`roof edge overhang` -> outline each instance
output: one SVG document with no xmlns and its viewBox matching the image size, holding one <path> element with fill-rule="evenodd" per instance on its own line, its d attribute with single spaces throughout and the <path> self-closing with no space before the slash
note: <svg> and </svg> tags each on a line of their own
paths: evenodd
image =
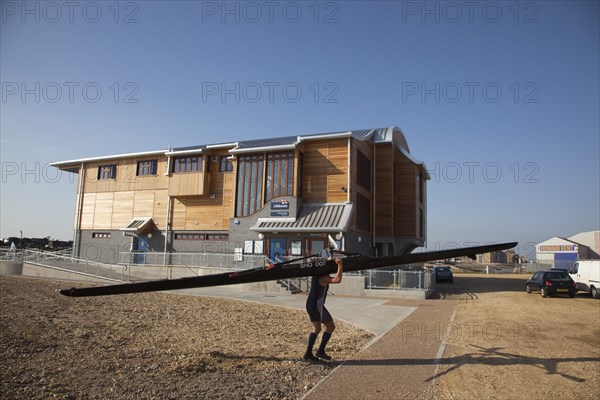
<svg viewBox="0 0 600 400">
<path fill-rule="evenodd" d="M 198 149 L 178 150 L 171 150 L 164 153 L 165 156 L 173 156 L 184 155 L 197 154 L 201 154 L 204 152 L 204 148 L 198 148 Z"/>
<path fill-rule="evenodd" d="M 302 141 L 317 140 L 329 139 L 340 138 L 352 137 L 352 131 L 348 131 L 344 132 L 341 132 L 325 134 L 309 135 L 304 136 L 300 135 L 298 137 L 298 143 Z"/>
<path fill-rule="evenodd" d="M 232 147 L 236 147 L 240 144 L 237 142 L 233 142 L 229 143 L 217 144 L 207 145 L 206 148 L 209 149 L 218 149 Z"/>
<path fill-rule="evenodd" d="M 265 227 L 263 228 L 259 227 L 251 227 L 249 230 L 262 233 L 275 232 L 281 232 L 304 233 L 336 233 L 345 231 L 345 229 L 331 228 L 282 228 L 277 228 Z"/>
<path fill-rule="evenodd" d="M 90 162 L 106 161 L 116 159 L 139 157 L 151 156 L 158 155 L 163 155 L 169 150 L 161 150 L 157 151 L 153 151 L 130 153 L 107 156 L 91 157 L 79 159 L 63 161 L 55 162 L 48 164 L 51 166 L 58 168 L 62 170 L 70 170 L 76 167 L 78 168 L 80 164 Z"/>
<path fill-rule="evenodd" d="M 288 150 L 292 150 L 296 148 L 297 144 L 295 143 L 291 145 L 266 146 L 258 147 L 241 148 L 239 149 L 235 148 L 228 151 L 233 154 L 241 154 L 246 153 L 275 151 Z"/>
<path fill-rule="evenodd" d="M 424 178 L 428 180 L 432 179 L 426 167 L 425 163 L 416 159 L 411 155 L 406 150 L 401 147 L 397 147 L 400 152 L 413 163 L 418 166 L 420 168 Z"/>
</svg>

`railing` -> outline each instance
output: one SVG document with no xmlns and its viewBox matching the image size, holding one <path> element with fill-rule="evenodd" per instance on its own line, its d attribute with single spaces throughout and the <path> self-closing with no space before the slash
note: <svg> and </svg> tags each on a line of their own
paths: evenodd
<svg viewBox="0 0 600 400">
<path fill-rule="evenodd" d="M 118 265 L 107 264 L 63 255 L 56 252 L 24 249 L 0 252 L 0 258 L 4 261 L 8 260 L 21 261 L 76 273 L 110 280 L 127 281 L 146 279 L 169 278 L 211 273 L 208 269 L 229 269 L 242 270 L 264 265 L 266 258 L 262 256 L 252 255 L 244 255 L 243 260 L 239 261 L 239 255 L 228 253 L 179 253 L 125 252 L 120 254 L 122 263 Z M 403 269 L 377 269 L 344 273 L 351 276 L 364 276 L 366 289 L 406 290 L 416 289 L 425 290 L 435 288 L 435 277 L 432 271 L 420 269 L 420 266 L 403 266 Z M 296 290 L 307 291 L 309 287 L 309 278 L 294 278 L 279 281 L 291 291 Z M 169 263 L 163 263 L 166 258 Z"/>
<path fill-rule="evenodd" d="M 170 253 L 158 252 L 149 252 L 129 251 L 129 252 L 119 252 L 119 265 L 162 267 L 204 267 L 240 270 L 249 269 L 264 266 L 268 259 L 262 255 L 243 255 L 232 253 L 224 253 L 174 252 Z"/>
<path fill-rule="evenodd" d="M 0 251 L 0 260 L 3 261 L 18 261 L 22 260 L 23 254 L 23 250 L 9 249 L 3 249 L 1 250 Z"/>
<path fill-rule="evenodd" d="M 21 250 L 21 256 L 20 260 L 27 263 L 36 264 L 52 268 L 105 279 L 115 281 L 126 281 L 130 280 L 129 272 L 126 266 L 108 264 L 62 255 L 55 252 L 27 249 Z"/>
<path fill-rule="evenodd" d="M 361 276 L 365 276 L 365 289 L 408 290 L 415 290 L 413 289 L 426 290 L 431 289 L 435 287 L 435 277 L 432 271 L 426 270 L 411 270 L 389 269 L 371 269 L 373 270 L 360 271 L 349 273 L 350 275 Z"/>
</svg>

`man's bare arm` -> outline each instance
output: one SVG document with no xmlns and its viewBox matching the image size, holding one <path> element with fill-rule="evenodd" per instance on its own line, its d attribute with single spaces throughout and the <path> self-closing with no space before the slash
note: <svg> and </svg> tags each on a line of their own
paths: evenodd
<svg viewBox="0 0 600 400">
<path fill-rule="evenodd" d="M 333 277 L 326 275 L 319 278 L 319 282 L 322 286 L 326 286 L 328 284 L 336 284 L 341 283 L 342 279 L 343 269 L 343 265 L 342 260 L 338 258 L 339 259 L 336 259 L 337 266 L 338 264 L 338 269 L 335 276 Z"/>
</svg>

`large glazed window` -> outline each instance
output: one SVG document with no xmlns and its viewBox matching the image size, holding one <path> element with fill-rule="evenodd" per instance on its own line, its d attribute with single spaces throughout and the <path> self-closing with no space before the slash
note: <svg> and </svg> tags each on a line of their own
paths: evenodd
<svg viewBox="0 0 600 400">
<path fill-rule="evenodd" d="M 202 158 L 197 156 L 193 156 L 189 157 L 180 157 L 174 159 L 173 168 L 173 173 L 187 172 L 200 171 L 202 170 Z"/>
<path fill-rule="evenodd" d="M 267 159 L 266 192 L 266 202 L 276 197 L 283 196 L 291 196 L 293 187 L 293 166 L 294 154 L 290 152 L 288 153 L 276 153 L 268 154 Z"/>
<path fill-rule="evenodd" d="M 360 230 L 368 232 L 371 228 L 370 207 L 370 200 L 366 197 L 359 193 L 356 193 L 356 227 Z"/>
<path fill-rule="evenodd" d="M 262 205 L 262 192 L 263 170 L 263 155 L 251 155 L 239 157 L 238 165 L 236 215 L 241 217 L 250 215 L 256 212 Z"/>
<path fill-rule="evenodd" d="M 371 163 L 369 159 L 365 154 L 358 150 L 357 153 L 357 183 L 363 188 L 370 191 L 371 189 Z"/>
</svg>

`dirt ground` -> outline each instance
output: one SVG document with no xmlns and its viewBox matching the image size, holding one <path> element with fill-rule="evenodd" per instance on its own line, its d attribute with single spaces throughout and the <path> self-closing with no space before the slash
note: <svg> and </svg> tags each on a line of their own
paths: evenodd
<svg viewBox="0 0 600 400">
<path fill-rule="evenodd" d="M 434 398 L 445 399 L 477 399 L 584 398 L 600 398 L 600 302 L 582 293 L 572 299 L 567 296 L 543 298 L 537 293 L 527 294 L 523 288 L 527 275 L 466 275 L 455 274 L 454 284 L 439 284 L 440 297 L 445 301 L 458 301 L 454 322 L 439 329 L 444 331 L 447 344 L 437 375 Z"/>
<path fill-rule="evenodd" d="M 295 399 L 300 397 L 334 368 L 336 363 L 311 364 L 301 361 L 310 325 L 305 312 L 239 301 L 160 293 L 153 293 L 87 298 L 68 298 L 58 294 L 57 289 L 70 287 L 73 283 L 55 282 L 31 278 L 0 276 L 0 398 L 9 399 L 136 399 L 140 398 L 173 399 Z M 372 338 L 372 334 L 342 323 L 336 323 L 338 329 L 327 350 L 338 359 L 347 358 L 362 348 Z"/>
<path fill-rule="evenodd" d="M 305 312 L 238 301 L 156 293 L 90 298 L 66 298 L 55 292 L 72 284 L 20 277 L 1 277 L 0 282 L 0 397 L 13 399 L 146 398 L 169 399 L 184 398 L 233 399 L 299 399 L 338 364 L 308 364 L 299 360 L 305 345 L 308 327 Z M 447 343 L 426 397 L 440 399 L 529 399 L 533 396 L 548 398 L 597 398 L 600 394 L 600 302 L 584 295 L 543 298 L 537 293 L 527 294 L 524 289 L 525 275 L 492 275 L 456 274 L 454 284 L 440 284 L 437 299 L 417 302 L 432 307 L 441 302 L 456 304 L 454 317 L 450 323 L 427 321 L 422 333 L 434 342 Z M 340 322 L 330 348 L 339 360 L 365 357 L 355 351 L 370 341 L 371 334 Z"/>
</svg>

